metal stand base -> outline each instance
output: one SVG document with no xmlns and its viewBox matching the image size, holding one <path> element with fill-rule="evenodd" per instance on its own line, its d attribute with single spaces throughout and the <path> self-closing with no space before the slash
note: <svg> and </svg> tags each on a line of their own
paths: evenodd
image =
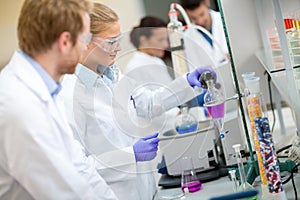
<svg viewBox="0 0 300 200">
<path fill-rule="evenodd" d="M 252 184 L 258 175 L 260 177 L 258 164 L 257 160 L 251 161 L 252 160 L 248 160 L 246 165 L 244 165 L 245 170 L 246 174 L 246 179 L 249 184 Z M 297 164 L 293 161 L 291 160 L 287 160 L 283 162 L 280 162 L 279 164 L 280 172 L 286 171 L 291 172 L 292 172 L 292 170 L 296 165 Z M 231 170 L 233 169 L 237 171 L 237 177 L 239 177 L 238 168 L 232 168 L 227 170 Z"/>
</svg>

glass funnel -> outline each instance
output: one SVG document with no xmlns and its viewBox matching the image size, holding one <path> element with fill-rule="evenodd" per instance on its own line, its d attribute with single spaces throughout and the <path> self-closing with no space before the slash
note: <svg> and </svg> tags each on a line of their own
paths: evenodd
<svg viewBox="0 0 300 200">
<path fill-rule="evenodd" d="M 225 141 L 225 134 L 229 132 L 225 130 L 224 129 L 224 109 L 225 97 L 222 91 L 216 88 L 214 82 L 214 78 L 213 74 L 209 72 L 206 72 L 202 74 L 200 78 L 203 83 L 203 88 L 207 88 L 207 92 L 204 96 L 204 105 L 208 110 L 213 120 L 215 125 L 218 129 L 221 138 L 223 142 L 223 146 L 224 154 L 226 155 L 225 158 L 228 158 L 228 154 L 227 147 Z"/>
</svg>

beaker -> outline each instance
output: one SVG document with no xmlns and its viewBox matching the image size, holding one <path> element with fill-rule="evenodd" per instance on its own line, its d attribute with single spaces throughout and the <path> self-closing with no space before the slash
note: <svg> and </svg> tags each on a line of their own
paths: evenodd
<svg viewBox="0 0 300 200">
<path fill-rule="evenodd" d="M 192 161 L 192 157 L 190 156 L 185 156 L 180 160 L 181 168 L 181 184 L 182 192 L 185 194 L 192 193 L 198 191 L 202 188 L 202 185 L 195 172 Z"/>
<path fill-rule="evenodd" d="M 188 113 L 188 109 L 187 104 L 182 104 L 180 108 L 181 114 L 176 117 L 175 122 L 175 127 L 176 131 L 180 134 L 188 133 L 189 132 L 193 132 L 197 130 L 198 126 L 198 124 L 195 117 L 191 114 Z"/>
</svg>

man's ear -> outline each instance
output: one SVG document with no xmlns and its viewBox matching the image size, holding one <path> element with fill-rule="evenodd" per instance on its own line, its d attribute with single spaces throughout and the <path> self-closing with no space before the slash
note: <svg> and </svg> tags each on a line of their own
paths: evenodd
<svg viewBox="0 0 300 200">
<path fill-rule="evenodd" d="M 71 35 L 69 32 L 64 32 L 62 33 L 61 33 L 58 39 L 58 48 L 61 49 L 59 50 L 63 52 L 67 50 L 72 46 Z"/>
</svg>

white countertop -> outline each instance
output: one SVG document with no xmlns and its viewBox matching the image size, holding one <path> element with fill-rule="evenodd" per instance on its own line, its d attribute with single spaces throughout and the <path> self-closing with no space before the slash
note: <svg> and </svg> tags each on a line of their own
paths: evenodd
<svg viewBox="0 0 300 200">
<path fill-rule="evenodd" d="M 176 199 L 203 200 L 208 200 L 208 199 L 213 197 L 220 196 L 228 194 L 233 193 L 233 186 L 231 182 L 228 177 L 223 177 L 216 180 L 202 184 L 202 189 L 186 197 L 178 198 Z M 158 200 L 160 200 L 173 199 L 170 197 L 178 196 L 178 195 L 182 194 L 181 189 L 182 188 L 177 188 L 165 189 L 161 187 L 159 187 L 158 192 Z M 288 200 L 294 200 L 295 198 L 294 192 L 291 181 L 288 182 L 288 183 L 284 185 L 284 189 Z M 300 197 L 300 174 L 296 173 L 294 178 L 296 187 L 297 189 L 298 197 Z M 260 185 L 259 181 L 255 181 L 253 185 L 256 189 L 260 191 Z M 259 176 L 258 178 L 255 180 L 259 180 Z M 282 178 L 283 181 L 286 178 Z M 290 173 L 286 172 L 288 176 L 288 174 Z M 172 198 L 175 199 L 177 198 Z"/>
</svg>

